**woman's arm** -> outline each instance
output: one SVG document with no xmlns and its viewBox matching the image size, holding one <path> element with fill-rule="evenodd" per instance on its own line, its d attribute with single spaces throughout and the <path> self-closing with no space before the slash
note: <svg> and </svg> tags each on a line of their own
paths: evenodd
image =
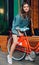
<svg viewBox="0 0 39 65">
<path fill-rule="evenodd" d="M 32 35 L 34 35 L 34 32 L 33 23 L 31 19 L 31 27 Z"/>
<path fill-rule="evenodd" d="M 20 36 L 23 35 L 19 30 L 16 30 L 17 27 L 19 27 L 20 19 L 21 18 L 17 15 L 14 19 L 12 25 L 12 33 L 16 33 L 14 34 L 19 33 Z"/>
<path fill-rule="evenodd" d="M 18 15 L 16 16 L 15 16 L 13 21 L 12 24 L 12 29 L 15 30 L 17 29 L 15 28 L 19 26 L 19 24 L 20 20 L 18 19 L 20 19 Z"/>
</svg>

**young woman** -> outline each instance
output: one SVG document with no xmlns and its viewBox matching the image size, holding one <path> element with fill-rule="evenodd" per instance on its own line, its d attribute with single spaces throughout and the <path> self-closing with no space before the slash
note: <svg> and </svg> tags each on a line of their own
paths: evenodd
<svg viewBox="0 0 39 65">
<path fill-rule="evenodd" d="M 24 2 L 22 5 L 20 12 L 21 13 L 17 15 L 14 19 L 12 25 L 12 31 L 13 43 L 11 47 L 11 49 L 9 55 L 7 56 L 8 62 L 8 63 L 12 64 L 12 53 L 14 52 L 15 48 L 18 43 L 17 40 L 18 42 L 18 35 L 22 36 L 24 34 L 22 33 L 21 32 L 16 30 L 16 27 L 25 28 L 23 27 L 28 27 L 29 29 L 30 30 L 26 32 L 29 32 L 30 32 L 30 33 L 27 34 L 30 34 L 31 33 L 31 31 L 32 29 L 32 35 L 33 34 L 34 34 L 32 21 L 31 20 L 30 7 L 28 3 Z M 32 61 L 33 60 L 29 55 L 27 56 L 26 56 L 25 60 L 29 60 Z"/>
</svg>

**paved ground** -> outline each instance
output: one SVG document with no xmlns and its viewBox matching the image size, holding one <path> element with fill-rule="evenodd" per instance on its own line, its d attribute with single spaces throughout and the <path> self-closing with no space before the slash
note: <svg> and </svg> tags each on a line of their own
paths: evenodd
<svg viewBox="0 0 39 65">
<path fill-rule="evenodd" d="M 35 61 L 36 62 L 25 61 L 24 59 L 21 61 L 17 61 L 13 60 L 13 64 L 12 65 L 39 65 L 39 57 L 38 55 Z M 0 65 L 11 65 L 9 64 L 7 62 L 7 57 L 6 59 L 7 53 L 1 52 L 0 50 Z"/>
</svg>

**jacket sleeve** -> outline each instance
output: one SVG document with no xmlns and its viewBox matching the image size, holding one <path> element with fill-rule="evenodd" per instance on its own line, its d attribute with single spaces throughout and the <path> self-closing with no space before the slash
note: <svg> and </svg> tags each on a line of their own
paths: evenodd
<svg viewBox="0 0 39 65">
<path fill-rule="evenodd" d="M 19 27 L 19 18 L 20 17 L 16 16 L 13 21 L 12 24 L 12 33 L 16 33 L 15 32 L 17 33 L 16 27 Z"/>
</svg>

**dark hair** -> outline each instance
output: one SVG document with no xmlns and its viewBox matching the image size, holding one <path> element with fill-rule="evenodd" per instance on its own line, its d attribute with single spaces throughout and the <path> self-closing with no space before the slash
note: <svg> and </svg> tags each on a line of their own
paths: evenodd
<svg viewBox="0 0 39 65">
<path fill-rule="evenodd" d="M 27 4 L 28 4 L 30 8 L 30 5 L 26 2 L 24 2 L 21 7 L 21 8 L 20 12 L 25 19 L 26 15 L 30 18 L 31 18 L 31 10 L 29 9 L 30 10 L 26 13 L 23 8 L 24 5 Z"/>
</svg>

